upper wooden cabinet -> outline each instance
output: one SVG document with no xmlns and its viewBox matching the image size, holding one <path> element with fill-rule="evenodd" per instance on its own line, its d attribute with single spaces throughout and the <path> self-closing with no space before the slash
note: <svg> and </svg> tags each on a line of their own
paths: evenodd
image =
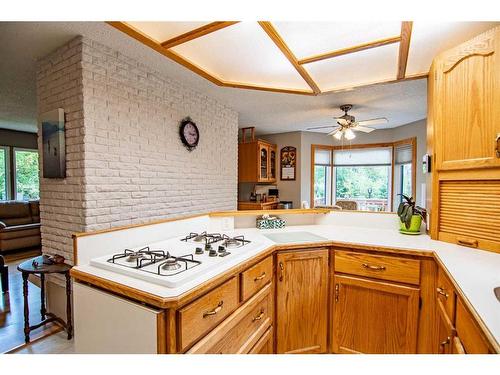
<svg viewBox="0 0 500 375">
<path fill-rule="evenodd" d="M 276 161 L 277 149 L 276 145 L 267 142 L 262 140 L 256 140 L 248 142 L 240 143 L 238 149 L 238 181 L 241 182 L 268 183 L 276 182 Z"/>
<path fill-rule="evenodd" d="M 437 170 L 455 170 L 500 167 L 500 26 L 482 34 L 473 39 L 437 56 L 432 65 L 430 76 L 429 95 L 432 99 L 429 103 L 429 117 L 434 129 L 434 148 Z"/>
<path fill-rule="evenodd" d="M 328 351 L 327 345 L 328 287 L 328 249 L 309 249 L 308 250 L 280 252 L 277 257 L 276 308 L 276 339 L 277 353 L 324 353 Z"/>
</svg>

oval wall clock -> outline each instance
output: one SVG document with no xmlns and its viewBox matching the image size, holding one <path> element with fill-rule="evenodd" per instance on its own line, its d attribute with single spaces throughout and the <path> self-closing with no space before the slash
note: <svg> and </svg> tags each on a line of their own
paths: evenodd
<svg viewBox="0 0 500 375">
<path fill-rule="evenodd" d="M 192 121 L 190 117 L 187 117 L 181 121 L 179 130 L 179 134 L 182 142 L 187 149 L 191 151 L 197 147 L 199 140 L 200 135 L 198 128 L 194 122 Z"/>
</svg>

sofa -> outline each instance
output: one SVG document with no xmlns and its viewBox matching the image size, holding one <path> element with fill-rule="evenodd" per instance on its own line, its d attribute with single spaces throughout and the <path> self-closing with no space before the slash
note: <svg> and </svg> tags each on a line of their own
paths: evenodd
<svg viewBox="0 0 500 375">
<path fill-rule="evenodd" d="M 40 223 L 40 218 L 39 201 L 4 201 L 0 203 L 0 253 L 12 250 L 41 246 Z"/>
</svg>

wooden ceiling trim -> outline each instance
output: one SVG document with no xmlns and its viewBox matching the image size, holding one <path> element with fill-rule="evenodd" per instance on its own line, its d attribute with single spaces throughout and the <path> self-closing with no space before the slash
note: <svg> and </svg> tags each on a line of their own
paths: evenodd
<svg viewBox="0 0 500 375">
<path fill-rule="evenodd" d="M 259 24 L 268 35 L 275 44 L 281 51 L 284 55 L 290 62 L 301 76 L 311 88 L 315 94 L 319 94 L 321 91 L 320 89 L 306 70 L 299 64 L 297 59 L 293 53 L 289 48 L 272 24 L 268 21 L 258 21 Z"/>
<path fill-rule="evenodd" d="M 183 66 L 213 83 L 219 86 L 223 85 L 222 81 L 209 73 L 205 70 L 197 65 L 184 58 L 180 55 L 161 46 L 161 44 L 139 30 L 130 25 L 125 22 L 113 21 L 107 21 L 108 24 L 123 32 L 142 43 Z"/>
<path fill-rule="evenodd" d="M 408 22 L 402 22 L 401 29 L 401 41 L 399 47 L 398 67 L 397 74 L 397 78 L 401 79 L 405 78 L 408 58 L 411 37 L 412 29 L 412 21 Z"/>
<path fill-rule="evenodd" d="M 161 46 L 168 49 L 193 40 L 222 29 L 234 25 L 240 21 L 216 21 L 218 22 L 213 22 L 175 37 L 161 43 Z"/>
<path fill-rule="evenodd" d="M 228 81 L 224 81 L 223 86 L 226 87 L 255 90 L 280 93 L 293 94 L 312 96 L 318 95 L 312 91 L 307 90 L 293 89 L 279 88 L 275 87 L 271 87 L 256 85 L 245 83 L 234 82 Z"/>
<path fill-rule="evenodd" d="M 202 68 L 186 59 L 177 53 L 164 47 L 159 43 L 139 30 L 130 25 L 125 22 L 113 21 L 108 21 L 107 23 L 112 26 L 128 35 L 165 56 L 166 57 L 176 62 L 218 86 L 263 91 L 303 95 L 315 95 L 315 93 L 311 91 L 296 89 L 291 89 L 275 87 L 270 87 L 244 83 L 224 81 L 212 75 Z"/>
<path fill-rule="evenodd" d="M 399 79 L 398 78 L 373 82 L 369 83 L 342 87 L 324 91 L 320 95 L 336 93 L 341 92 L 350 91 L 356 89 L 362 88 L 379 85 L 396 83 L 400 82 L 407 81 L 422 79 L 427 79 L 429 73 L 418 73 L 420 74 L 407 75 L 406 77 Z"/>
<path fill-rule="evenodd" d="M 361 44 L 354 46 L 341 49 L 325 53 L 312 56 L 299 60 L 298 63 L 302 65 L 311 63 L 340 56 L 357 52 L 369 49 L 383 46 L 395 43 L 400 42 L 401 38 L 399 35 L 392 37 L 381 39 L 374 41 Z"/>
</svg>

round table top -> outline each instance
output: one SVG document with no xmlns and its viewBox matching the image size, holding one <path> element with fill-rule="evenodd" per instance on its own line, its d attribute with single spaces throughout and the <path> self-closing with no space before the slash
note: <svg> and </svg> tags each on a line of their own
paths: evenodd
<svg viewBox="0 0 500 375">
<path fill-rule="evenodd" d="M 25 261 L 18 265 L 17 269 L 21 272 L 26 273 L 65 273 L 69 271 L 73 267 L 65 263 L 53 264 L 44 264 L 44 259 L 46 262 L 49 257 L 45 255 L 43 255 Z M 37 262 L 39 264 L 35 267 L 33 262 Z"/>
</svg>

